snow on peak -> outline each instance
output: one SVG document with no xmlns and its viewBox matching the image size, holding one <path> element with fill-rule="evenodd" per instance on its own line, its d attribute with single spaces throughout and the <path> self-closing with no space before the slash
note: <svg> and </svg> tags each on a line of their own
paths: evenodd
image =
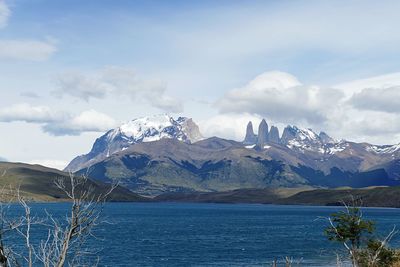
<svg viewBox="0 0 400 267">
<path fill-rule="evenodd" d="M 379 146 L 375 145 L 371 145 L 366 148 L 368 151 L 373 152 L 379 154 L 389 154 L 394 153 L 398 151 L 400 151 L 400 142 L 399 144 L 391 145 L 383 145 Z"/>
<path fill-rule="evenodd" d="M 188 127 L 188 123 L 192 124 L 189 126 L 198 127 L 192 121 L 192 120 L 184 117 L 180 117 L 176 120 L 172 117 L 166 114 L 161 114 L 148 117 L 137 118 L 123 124 L 119 127 L 110 132 L 108 136 L 110 141 L 118 137 L 122 138 L 130 144 L 141 142 L 147 142 L 156 141 L 165 138 L 174 138 L 181 141 L 190 142 L 199 141 L 194 139 L 191 133 L 192 129 Z M 202 136 L 199 132 L 197 136 Z M 194 130 L 198 130 L 198 128 Z"/>
<path fill-rule="evenodd" d="M 173 118 L 168 116 L 169 115 L 159 115 L 150 117 L 146 117 L 135 119 L 121 125 L 119 129 L 122 134 L 127 137 L 131 137 L 137 139 L 141 139 L 149 136 L 153 136 L 158 134 L 162 132 L 165 128 L 173 126 L 173 122 L 174 122 Z"/>
<path fill-rule="evenodd" d="M 318 136 L 313 130 L 309 128 L 305 129 L 300 129 L 295 126 L 294 127 L 297 133 L 297 137 L 301 140 L 305 140 L 314 141 L 318 140 Z"/>
<path fill-rule="evenodd" d="M 342 151 L 346 149 L 348 143 L 340 141 L 340 143 L 326 134 L 327 133 L 321 132 L 319 135 L 309 128 L 305 129 L 301 129 L 295 126 L 287 126 L 289 134 L 286 134 L 286 146 L 292 149 L 294 148 L 303 151 L 308 151 L 317 152 L 323 154 L 334 154 Z"/>
</svg>

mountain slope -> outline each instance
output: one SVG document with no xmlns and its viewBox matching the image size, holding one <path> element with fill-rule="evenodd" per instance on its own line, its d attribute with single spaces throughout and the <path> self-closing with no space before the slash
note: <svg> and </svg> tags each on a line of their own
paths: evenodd
<svg viewBox="0 0 400 267">
<path fill-rule="evenodd" d="M 53 169 L 38 165 L 32 165 L 20 163 L 6 163 L 0 162 L 0 187 L 6 191 L 20 189 L 22 195 L 27 196 L 30 200 L 39 201 L 58 201 L 66 198 L 65 194 L 57 188 L 54 182 L 59 178 L 63 178 L 68 179 L 68 174 L 55 169 Z M 126 189 L 119 186 L 110 194 L 110 200 L 115 201 L 145 201 L 146 199 L 133 193 Z M 106 193 L 109 189 L 109 185 L 96 181 L 88 180 L 88 186 L 93 187 L 95 193 Z"/>
<path fill-rule="evenodd" d="M 390 179 L 399 180 L 399 173 L 396 168 L 391 168 L 389 163 L 400 158 L 400 144 L 378 146 L 365 143 L 357 143 L 344 140 L 336 140 L 332 138 L 324 132 L 317 134 L 311 129 L 301 129 L 295 126 L 287 126 L 284 130 L 281 137 L 278 139 L 276 127 L 272 126 L 269 132 L 266 124 L 264 120 L 260 124 L 259 129 L 262 129 L 261 133 L 264 137 L 260 139 L 256 134 L 252 144 L 246 137 L 243 143 L 247 148 L 254 149 L 269 155 L 273 158 L 289 164 L 293 166 L 305 166 L 329 174 L 332 169 L 339 169 L 344 172 L 364 172 L 383 168 Z"/>
<path fill-rule="evenodd" d="M 281 136 L 277 127 L 269 127 L 266 121 L 262 120 L 255 135 L 251 121 L 247 126 L 245 140 L 240 142 L 215 137 L 201 140 L 201 135 L 197 126 L 191 119 L 183 118 L 174 119 L 165 115 L 148 118 L 137 119 L 108 132 L 95 141 L 91 152 L 73 160 L 67 168 L 82 173 L 89 172 L 92 178 L 105 182 L 117 179 L 126 187 L 137 193 L 152 196 L 168 192 L 205 192 L 224 191 L 247 188 L 301 188 L 305 187 L 330 188 L 346 186 L 358 188 L 372 186 L 389 186 L 400 185 L 400 145 L 378 146 L 365 143 L 358 143 L 341 140 L 337 141 L 324 132 L 317 134 L 311 129 L 302 129 L 295 126 L 287 126 Z"/>
<path fill-rule="evenodd" d="M 141 143 L 113 155 L 101 162 L 92 165 L 89 169 L 89 175 L 106 182 L 112 179 L 119 179 L 122 185 L 138 193 L 149 195 L 155 195 L 164 192 L 199 191 L 225 191 L 239 188 L 293 186 L 304 186 L 308 182 L 297 175 L 293 175 L 288 167 L 267 157 L 261 158 L 257 152 L 243 148 L 240 143 L 216 138 L 212 138 L 192 144 L 188 144 L 172 139 L 165 139 L 155 142 Z M 87 168 L 80 171 L 87 172 Z"/>
<path fill-rule="evenodd" d="M 333 168 L 327 173 L 300 164 L 292 165 L 276 159 L 276 157 L 264 152 L 244 147 L 241 143 L 222 139 L 214 137 L 200 141 L 194 144 L 189 144 L 172 139 L 165 139 L 153 142 L 137 144 L 123 151 L 114 154 L 104 160 L 93 165 L 88 169 L 82 169 L 80 173 L 86 173 L 104 182 L 109 182 L 113 179 L 119 179 L 122 185 L 137 193 L 148 195 L 156 195 L 166 192 L 188 192 L 199 191 L 203 192 L 224 191 L 247 188 L 277 188 L 284 187 L 288 188 L 305 187 L 332 187 L 347 186 L 358 187 L 388 185 L 396 185 L 400 183 L 389 178 L 385 170 L 381 169 L 365 172 L 354 172 L 344 171 L 338 168 Z M 275 146 L 275 150 L 290 156 L 293 151 L 285 147 Z"/>
<path fill-rule="evenodd" d="M 167 115 L 158 115 L 156 116 L 139 118 L 123 124 L 119 127 L 109 131 L 96 140 L 91 150 L 88 154 L 79 156 L 72 160 L 65 170 L 74 172 L 89 166 L 106 158 L 115 153 L 122 151 L 135 144 L 149 142 L 164 139 L 175 139 L 187 143 L 192 143 L 202 139 L 202 136 L 197 125 L 189 118 L 180 117 L 175 120 L 175 119 Z"/>
</svg>

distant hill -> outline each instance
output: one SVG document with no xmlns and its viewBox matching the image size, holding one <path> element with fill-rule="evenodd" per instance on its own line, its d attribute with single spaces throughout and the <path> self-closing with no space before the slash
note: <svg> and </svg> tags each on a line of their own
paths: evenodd
<svg viewBox="0 0 400 267">
<path fill-rule="evenodd" d="M 379 187 L 356 189 L 342 188 L 344 189 L 318 189 L 314 190 L 306 189 L 281 189 L 241 189 L 224 192 L 206 192 L 184 193 L 168 193 L 158 196 L 153 200 L 158 201 L 188 202 L 211 203 L 249 203 L 272 204 L 310 205 L 333 206 L 338 206 L 343 205 L 343 201 L 350 201 L 352 198 L 361 200 L 362 206 L 373 207 L 389 207 L 400 208 L 400 186 L 394 187 Z"/>
<path fill-rule="evenodd" d="M 153 199 L 154 201 L 179 202 L 188 202 L 211 203 L 242 203 L 265 204 L 270 204 L 277 203 L 300 192 L 306 191 L 311 189 L 300 188 L 296 189 L 291 188 L 275 189 L 268 188 L 264 189 L 239 189 L 230 191 L 220 192 L 203 192 L 181 193 L 167 193 L 157 196 Z"/>
<path fill-rule="evenodd" d="M 57 188 L 54 182 L 57 178 L 67 178 L 68 174 L 64 172 L 38 165 L 32 165 L 21 163 L 0 162 L 0 187 L 6 193 L 1 196 L 4 198 L 10 190 L 20 189 L 21 194 L 32 201 L 59 201 L 65 199 L 65 194 Z M 110 194 L 110 201 L 146 201 L 146 199 L 120 186 L 119 186 Z M 109 185 L 96 181 L 89 180 L 87 185 L 94 188 L 94 193 L 103 193 L 108 191 L 110 187 Z"/>
<path fill-rule="evenodd" d="M 344 201 L 349 201 L 353 197 L 356 199 L 360 199 L 363 206 L 372 207 L 389 207 L 400 208 L 400 189 L 399 185 L 394 187 L 377 187 L 358 189 L 321 189 L 301 192 L 277 202 L 277 204 L 287 204 L 310 205 L 342 205 Z"/>
</svg>

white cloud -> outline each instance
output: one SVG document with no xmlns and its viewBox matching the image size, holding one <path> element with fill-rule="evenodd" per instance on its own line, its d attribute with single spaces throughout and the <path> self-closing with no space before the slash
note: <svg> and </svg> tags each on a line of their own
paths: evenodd
<svg viewBox="0 0 400 267">
<path fill-rule="evenodd" d="M 29 123 L 41 124 L 43 131 L 55 136 L 70 135 L 79 135 L 85 132 L 103 132 L 115 127 L 117 122 L 111 117 L 105 114 L 92 110 L 84 111 L 76 115 L 72 115 L 66 112 L 55 111 L 49 107 L 45 106 L 34 106 L 24 103 L 22 104 L 17 104 L 0 109 L 0 122 L 15 122 L 19 121 Z"/>
<path fill-rule="evenodd" d="M 43 61 L 48 59 L 51 55 L 57 51 L 57 49 L 53 43 L 45 41 L 27 40 L 0 40 L 0 59 L 13 59 L 20 60 L 39 61 Z"/>
<path fill-rule="evenodd" d="M 0 59 L 13 60 L 43 61 L 46 60 L 53 54 L 57 51 L 53 40 L 42 41 L 25 39 L 18 40 L 4 39 L 0 39 Z M 10 16 L 11 12 L 4 0 L 0 0 L 0 29 L 6 27 Z"/>
<path fill-rule="evenodd" d="M 67 166 L 68 162 L 68 161 L 63 160 L 45 159 L 35 159 L 37 160 L 32 160 L 26 163 L 31 164 L 36 164 L 41 165 L 47 167 L 54 168 L 60 170 L 62 170 Z"/>
<path fill-rule="evenodd" d="M 59 97 L 67 95 L 88 101 L 92 98 L 103 99 L 110 95 L 114 97 L 116 95 L 127 96 L 134 100 L 141 98 L 145 99 L 150 105 L 166 112 L 180 112 L 184 109 L 182 103 L 176 99 L 166 95 L 166 90 L 167 86 L 163 81 L 148 79 L 141 79 L 133 69 L 113 66 L 107 67 L 91 75 L 79 73 L 67 73 L 60 75 L 57 81 L 57 89 L 52 93 Z"/>
<path fill-rule="evenodd" d="M 8 20 L 11 14 L 11 12 L 7 5 L 6 4 L 3 0 L 0 0 L 0 28 L 2 28 L 6 27 Z"/>
<path fill-rule="evenodd" d="M 262 118 L 261 116 L 252 114 L 245 113 L 241 114 L 231 114 L 220 114 L 207 119 L 199 121 L 199 126 L 202 134 L 207 137 L 217 136 L 222 138 L 235 140 L 240 141 L 244 139 L 246 128 L 247 123 L 252 120 L 253 124 L 254 130 L 256 133 L 258 125 Z"/>
<path fill-rule="evenodd" d="M 104 98 L 107 92 L 111 91 L 112 87 L 108 84 L 103 82 L 97 78 L 90 77 L 77 73 L 66 73 L 63 75 L 59 75 L 57 83 L 58 89 L 52 93 L 56 96 L 60 97 L 64 95 L 68 95 L 89 101 L 91 97 L 92 98 Z"/>
<path fill-rule="evenodd" d="M 398 105 L 398 99 L 400 99 L 400 79 L 396 79 L 395 75 L 390 75 L 390 79 L 386 80 L 379 77 L 374 77 L 326 88 L 317 86 L 304 86 L 293 76 L 279 72 L 269 72 L 258 76 L 243 87 L 229 91 L 216 104 L 220 111 L 219 115 L 210 118 L 201 122 L 202 130 L 206 136 L 218 135 L 240 141 L 244 138 L 247 121 L 252 120 L 255 132 L 257 131 L 257 123 L 263 116 L 270 125 L 274 124 L 281 129 L 286 124 L 292 124 L 302 127 L 310 127 L 317 131 L 325 131 L 337 139 L 344 138 L 349 140 L 375 143 L 379 144 L 400 142 L 400 109 Z M 368 84 L 374 84 L 375 88 L 369 88 Z"/>
<path fill-rule="evenodd" d="M 354 94 L 359 93 L 363 90 L 367 88 L 384 88 L 395 87 L 400 85 L 400 72 L 392 73 L 361 79 L 346 82 L 335 85 L 332 87 L 339 89 L 346 95 L 346 99 L 351 98 Z"/>
<path fill-rule="evenodd" d="M 117 123 L 114 119 L 107 115 L 93 110 L 88 110 L 64 120 L 52 123 L 47 124 L 43 126 L 43 130 L 48 133 L 56 136 L 71 135 L 79 135 L 84 132 L 103 132 L 115 127 Z"/>
<path fill-rule="evenodd" d="M 52 111 L 49 107 L 45 106 L 33 106 L 29 104 L 23 103 L 21 104 L 17 104 L 7 107 L 0 109 L 0 121 L 5 122 L 21 121 L 31 123 L 47 123 L 51 122 L 58 121 L 63 118 L 64 114 L 57 112 Z"/>
<path fill-rule="evenodd" d="M 400 106 L 399 102 L 400 98 L 400 85 L 395 87 L 383 88 L 365 88 L 360 92 L 353 95 L 349 101 L 355 108 L 363 110 L 371 110 L 388 112 L 393 113 L 400 113 Z"/>
<path fill-rule="evenodd" d="M 153 106 L 163 111 L 168 112 L 175 113 L 179 113 L 183 111 L 183 106 L 182 102 L 181 102 L 175 98 L 168 96 L 164 94 L 164 90 L 149 90 L 145 96 L 148 102 Z"/>
<path fill-rule="evenodd" d="M 221 113 L 233 112 L 240 113 L 252 113 L 269 118 L 276 121 L 297 122 L 307 122 L 313 124 L 322 123 L 326 120 L 331 110 L 344 95 L 336 89 L 324 88 L 317 86 L 303 86 L 296 78 L 289 74 L 275 71 L 276 72 L 267 72 L 258 76 L 243 87 L 229 91 L 216 104 Z"/>
</svg>

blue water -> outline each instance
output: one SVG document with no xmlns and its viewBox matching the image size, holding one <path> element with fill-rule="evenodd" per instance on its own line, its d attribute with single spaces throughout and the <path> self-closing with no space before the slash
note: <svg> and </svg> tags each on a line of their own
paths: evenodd
<svg viewBox="0 0 400 267">
<path fill-rule="evenodd" d="M 103 216 L 111 224 L 103 224 L 97 228 L 96 235 L 99 239 L 91 240 L 92 247 L 102 247 L 100 266 L 270 266 L 274 259 L 281 260 L 288 255 L 300 266 L 335 266 L 336 253 L 343 254 L 341 246 L 328 241 L 322 231 L 327 225 L 327 221 L 321 218 L 341 209 L 337 207 L 322 207 L 228 204 L 187 204 L 165 203 L 109 203 L 105 208 Z M 393 226 L 400 223 L 400 209 L 385 209 L 369 208 L 364 210 L 364 217 L 377 221 L 378 231 L 381 235 L 389 232 Z M 45 209 L 59 217 L 65 214 L 69 204 L 62 204 L 33 204 L 33 212 L 39 212 Z M 400 237 L 396 236 L 390 245 L 400 247 Z"/>
</svg>

